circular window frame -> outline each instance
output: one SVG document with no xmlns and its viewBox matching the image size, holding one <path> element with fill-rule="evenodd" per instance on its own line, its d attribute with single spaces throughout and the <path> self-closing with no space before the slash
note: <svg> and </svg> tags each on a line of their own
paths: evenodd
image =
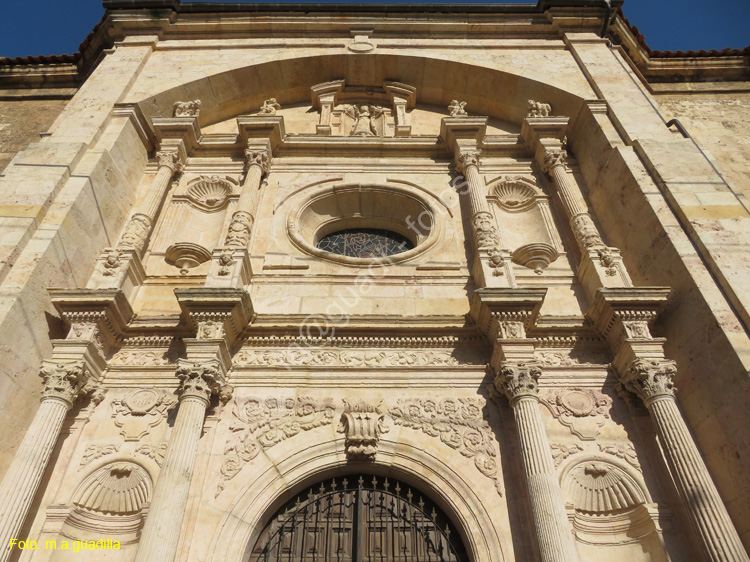
<svg viewBox="0 0 750 562">
<path fill-rule="evenodd" d="M 352 267 L 399 264 L 413 259 L 431 248 L 439 239 L 442 228 L 439 212 L 434 204 L 410 190 L 397 186 L 378 184 L 342 184 L 320 189 L 311 194 L 290 212 L 287 222 L 287 232 L 293 244 L 303 252 L 326 261 Z M 364 258 L 341 255 L 319 249 L 316 245 L 322 237 L 337 231 L 356 228 L 389 230 L 403 236 L 412 242 L 415 248 L 396 254 L 374 258 Z M 314 205 L 327 198 L 335 199 L 340 196 L 345 196 L 364 192 L 381 194 L 385 197 L 405 199 L 420 210 L 416 217 L 408 214 L 400 219 L 396 213 L 390 216 L 361 213 L 362 209 L 351 213 L 333 212 L 314 226 L 311 237 L 302 234 L 300 224 L 305 214 Z M 420 213 L 427 211 L 432 220 L 427 235 L 421 236 L 407 225 L 406 219 L 410 217 L 414 224 L 419 224 Z M 387 208 L 397 211 L 401 208 L 397 205 L 391 205 Z M 340 210 L 338 205 L 332 205 L 332 210 Z"/>
</svg>

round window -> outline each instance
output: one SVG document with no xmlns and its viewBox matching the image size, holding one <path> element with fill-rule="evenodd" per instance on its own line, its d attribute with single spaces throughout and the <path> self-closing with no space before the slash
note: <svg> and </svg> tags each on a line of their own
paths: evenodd
<svg viewBox="0 0 750 562">
<path fill-rule="evenodd" d="M 378 229 L 355 228 L 338 231 L 322 237 L 317 244 L 317 248 L 338 255 L 360 258 L 376 258 L 389 256 L 401 253 L 414 248 L 414 244 L 407 238 L 393 231 Z"/>
</svg>

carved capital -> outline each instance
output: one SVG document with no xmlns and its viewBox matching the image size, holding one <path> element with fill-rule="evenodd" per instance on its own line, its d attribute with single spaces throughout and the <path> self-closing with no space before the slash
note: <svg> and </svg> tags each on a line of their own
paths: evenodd
<svg viewBox="0 0 750 562">
<path fill-rule="evenodd" d="M 156 157 L 159 163 L 159 167 L 168 167 L 172 174 L 181 171 L 182 167 L 182 164 L 177 150 L 163 150 L 156 153 Z"/>
<path fill-rule="evenodd" d="M 673 360 L 661 359 L 635 359 L 629 369 L 621 377 L 621 382 L 627 390 L 637 395 L 647 407 L 656 399 L 660 397 L 674 397 L 676 390 L 673 381 L 676 371 L 676 364 Z"/>
<path fill-rule="evenodd" d="M 546 173 L 551 173 L 554 168 L 558 166 L 564 167 L 566 163 L 567 156 L 567 152 L 564 150 L 552 150 L 546 152 L 544 156 L 543 165 L 543 171 Z"/>
<path fill-rule="evenodd" d="M 476 248 L 479 249 L 485 249 L 496 248 L 499 244 L 499 238 L 493 222 L 492 216 L 489 212 L 483 211 L 474 215 L 472 219 Z"/>
<path fill-rule="evenodd" d="M 142 252 L 152 228 L 152 219 L 146 215 L 141 213 L 136 213 L 130 220 L 118 244 L 119 247 L 133 247 L 138 253 Z M 116 260 L 119 261 L 119 255 Z"/>
<path fill-rule="evenodd" d="M 272 160 L 269 150 L 265 149 L 245 149 L 246 164 L 248 169 L 252 166 L 258 166 L 261 170 L 262 175 L 266 175 L 269 171 Z"/>
<path fill-rule="evenodd" d="M 39 373 L 44 382 L 44 387 L 42 400 L 49 399 L 58 399 L 64 401 L 70 409 L 78 397 L 82 395 L 88 379 L 85 367 L 82 362 L 76 362 L 58 363 L 51 361 L 44 361 Z"/>
<path fill-rule="evenodd" d="M 499 371 L 495 376 L 494 384 L 496 389 L 507 397 L 513 406 L 521 397 L 530 396 L 538 399 L 538 386 L 537 382 L 541 374 L 541 370 L 536 363 L 518 363 L 502 362 Z"/>
<path fill-rule="evenodd" d="M 180 359 L 176 371 L 176 375 L 180 380 L 179 394 L 181 400 L 187 397 L 195 397 L 208 402 L 212 395 L 219 393 L 221 389 L 223 376 L 218 361 L 211 361 L 203 363 L 197 363 Z"/>
<path fill-rule="evenodd" d="M 345 407 L 340 424 L 336 430 L 340 433 L 344 433 L 346 438 L 345 445 L 348 458 L 352 460 L 374 460 L 377 451 L 380 435 L 388 431 L 384 424 L 384 413 L 376 406 L 371 405 L 363 401 L 352 403 L 344 399 Z"/>
<path fill-rule="evenodd" d="M 467 167 L 472 166 L 478 167 L 480 163 L 480 158 L 481 150 L 475 149 L 477 150 L 460 150 L 456 155 L 455 160 L 458 171 L 465 174 Z"/>
<path fill-rule="evenodd" d="M 229 246 L 245 248 L 249 244 L 253 222 L 253 217 L 249 212 L 243 211 L 237 211 L 232 215 L 232 220 L 228 228 L 225 245 Z"/>
</svg>

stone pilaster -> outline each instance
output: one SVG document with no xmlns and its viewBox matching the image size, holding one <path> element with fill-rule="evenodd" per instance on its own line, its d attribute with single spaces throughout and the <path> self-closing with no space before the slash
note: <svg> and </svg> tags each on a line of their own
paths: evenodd
<svg viewBox="0 0 750 562">
<path fill-rule="evenodd" d="M 537 382 L 541 374 L 539 367 L 533 363 L 520 363 L 502 362 L 494 380 L 495 388 L 507 397 L 513 410 L 516 422 L 523 460 L 523 464 L 533 521 L 539 546 L 540 558 L 541 562 L 572 562 L 578 560 L 570 526 L 567 517 L 563 495 L 557 477 L 548 440 L 539 409 L 539 403 Z"/>
<path fill-rule="evenodd" d="M 660 308 L 666 301 L 668 290 L 661 288 L 624 288 L 620 289 L 600 289 L 588 312 L 600 332 L 606 339 L 614 356 L 613 366 L 618 374 L 623 390 L 637 396 L 648 409 L 661 443 L 662 450 L 680 496 L 693 525 L 707 561 L 750 562 L 748 556 L 676 402 L 674 379 L 677 373 L 676 363 L 665 358 L 663 347 L 666 340 L 652 337 L 648 323 L 656 318 Z"/>
<path fill-rule="evenodd" d="M 39 374 L 45 384 L 40 406 L 26 434 L 0 487 L 0 561 L 5 562 L 10 558 L 12 552 L 9 546 L 11 539 L 18 539 L 20 530 L 36 493 L 58 439 L 66 414 L 80 395 L 84 394 L 89 377 L 83 362 L 58 363 L 45 360 Z"/>
<path fill-rule="evenodd" d="M 256 211 L 261 180 L 268 173 L 272 159 L 269 148 L 260 148 L 245 150 L 247 172 L 242 187 L 237 209 L 234 213 L 226 236 L 225 247 L 233 247 L 246 248 L 250 241 L 254 219 L 253 215 Z"/>
</svg>

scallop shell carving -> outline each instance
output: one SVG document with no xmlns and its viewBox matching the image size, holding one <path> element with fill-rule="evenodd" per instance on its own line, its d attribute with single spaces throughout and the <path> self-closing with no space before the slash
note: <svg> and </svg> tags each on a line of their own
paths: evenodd
<svg viewBox="0 0 750 562">
<path fill-rule="evenodd" d="M 153 484 L 148 472 L 142 466 L 129 462 L 116 462 L 105 465 L 94 472 L 81 484 L 73 503 L 78 507 L 91 511 L 107 514 L 125 515 L 140 512 L 144 505 L 151 500 Z"/>
<path fill-rule="evenodd" d="M 578 464 L 572 468 L 566 476 L 563 487 L 566 491 L 567 501 L 573 504 L 576 510 L 591 513 L 610 513 L 630 509 L 648 501 L 639 484 L 622 469 L 612 464 L 598 460 L 592 460 Z"/>
<path fill-rule="evenodd" d="M 493 189 L 492 193 L 496 197 L 498 205 L 504 210 L 510 212 L 519 212 L 527 210 L 534 205 L 537 192 L 531 185 L 520 179 L 508 179 L 496 185 Z"/>
<path fill-rule="evenodd" d="M 192 204 L 201 209 L 207 211 L 214 211 L 222 209 L 227 203 L 230 195 L 232 194 L 232 185 L 228 181 L 217 176 L 202 176 L 188 188 L 186 195 Z"/>
</svg>

